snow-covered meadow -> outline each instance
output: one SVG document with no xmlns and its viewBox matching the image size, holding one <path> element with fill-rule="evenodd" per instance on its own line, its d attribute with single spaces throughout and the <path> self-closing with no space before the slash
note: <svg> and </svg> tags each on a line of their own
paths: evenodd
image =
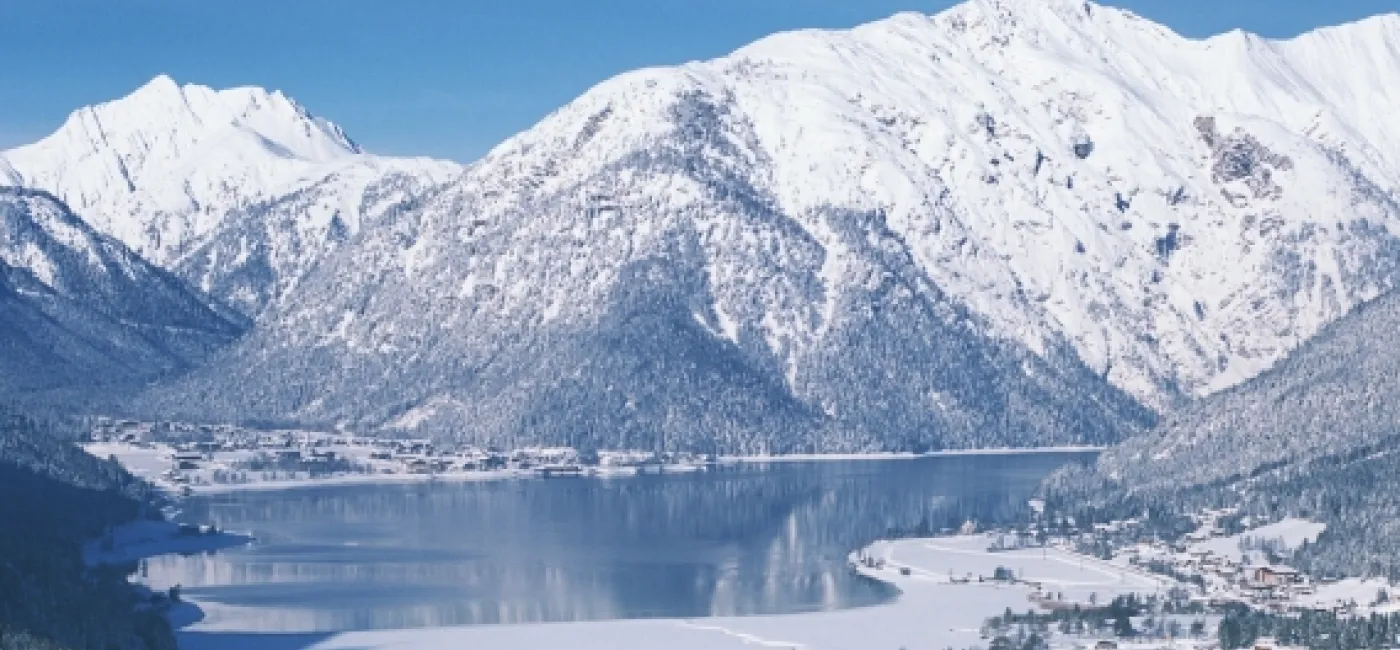
<svg viewBox="0 0 1400 650">
<path fill-rule="evenodd" d="M 1280 551 L 1295 550 L 1305 542 L 1314 543 L 1326 528 L 1326 524 L 1295 518 L 1287 518 L 1280 521 L 1249 530 L 1235 535 L 1216 537 L 1192 545 L 1193 549 L 1208 551 L 1222 557 L 1235 558 L 1239 557 L 1247 540 L 1257 543 L 1267 543 L 1276 544 Z"/>
<path fill-rule="evenodd" d="M 101 537 L 88 543 L 83 550 L 83 561 L 90 566 L 134 563 L 146 558 L 167 554 L 188 554 L 209 552 L 244 545 L 254 541 L 250 535 L 207 528 L 184 526 L 166 521 L 145 520 L 133 522 L 114 528 Z"/>
</svg>

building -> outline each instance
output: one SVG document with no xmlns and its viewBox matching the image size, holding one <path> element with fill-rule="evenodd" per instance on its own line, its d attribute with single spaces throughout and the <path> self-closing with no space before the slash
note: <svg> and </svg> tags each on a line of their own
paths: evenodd
<svg viewBox="0 0 1400 650">
<path fill-rule="evenodd" d="M 179 451 L 174 453 L 170 456 L 175 463 L 187 461 L 192 462 L 204 461 L 205 455 L 198 451 Z"/>
<path fill-rule="evenodd" d="M 1296 584 L 1302 580 L 1301 573 L 1295 569 L 1283 566 L 1262 566 L 1254 568 L 1251 577 L 1255 584 L 1268 587 L 1275 587 Z"/>
</svg>

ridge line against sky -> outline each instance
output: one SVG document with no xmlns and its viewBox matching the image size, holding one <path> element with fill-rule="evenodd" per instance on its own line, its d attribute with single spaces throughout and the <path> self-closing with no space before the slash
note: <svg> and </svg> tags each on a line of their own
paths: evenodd
<svg viewBox="0 0 1400 650">
<path fill-rule="evenodd" d="M 932 14 L 958 3 L 947 0 L 601 0 L 595 3 L 555 0 L 500 2 L 336 0 L 266 0 L 179 2 L 172 0 L 49 0 L 7 3 L 0 15 L 11 29 L 0 43 L 0 61 L 7 63 L 6 84 L 0 84 L 0 149 L 26 144 L 50 134 L 76 108 L 124 96 L 162 72 L 179 81 L 218 88 L 251 85 L 281 90 L 316 114 L 335 122 L 368 151 L 391 155 L 424 155 L 469 162 L 601 81 L 627 70 L 718 57 L 774 32 L 805 28 L 847 28 L 909 10 Z M 1288 38 L 1319 27 L 1344 23 L 1400 9 L 1395 0 L 1115 0 L 1099 3 L 1122 7 L 1195 39 L 1239 28 L 1271 38 Z"/>
</svg>

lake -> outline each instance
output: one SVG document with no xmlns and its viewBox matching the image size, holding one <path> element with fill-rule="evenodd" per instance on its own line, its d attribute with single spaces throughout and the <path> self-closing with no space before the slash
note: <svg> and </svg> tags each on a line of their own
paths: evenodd
<svg viewBox="0 0 1400 650">
<path fill-rule="evenodd" d="M 969 519 L 986 524 L 1022 514 L 1037 483 L 1056 467 L 1093 458 L 1081 452 L 884 460 L 798 462 L 728 466 L 698 473 L 606 479 L 572 478 L 315 487 L 200 497 L 186 500 L 181 518 L 253 533 L 259 540 L 250 547 L 211 555 L 152 558 L 142 568 L 144 580 L 158 588 L 180 584 L 184 595 L 205 607 L 207 629 L 267 632 L 325 632 L 383 628 L 626 618 L 752 615 L 839 609 L 879 604 L 897 596 L 890 587 L 858 576 L 844 564 L 848 553 L 880 537 L 926 534 L 957 527 Z"/>
</svg>

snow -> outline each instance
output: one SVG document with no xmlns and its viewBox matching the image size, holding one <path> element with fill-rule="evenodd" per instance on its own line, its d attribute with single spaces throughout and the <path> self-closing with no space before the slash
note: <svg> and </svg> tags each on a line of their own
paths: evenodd
<svg viewBox="0 0 1400 650">
<path fill-rule="evenodd" d="M 104 459 L 114 457 L 127 471 L 140 478 L 153 482 L 157 480 L 163 472 L 171 467 L 170 448 L 162 446 L 141 446 L 125 443 L 113 442 L 85 443 L 82 448 L 91 455 Z"/>
<path fill-rule="evenodd" d="M 1326 524 L 1297 518 L 1287 518 L 1277 522 L 1259 527 L 1231 536 L 1217 537 L 1190 545 L 1192 549 L 1209 551 L 1223 558 L 1239 559 L 1242 552 L 1240 548 L 1242 540 L 1246 538 L 1262 541 L 1282 540 L 1282 550 L 1295 550 L 1305 542 L 1314 543 L 1326 528 Z"/>
<path fill-rule="evenodd" d="M 892 275 L 927 310 L 968 308 L 976 330 L 1048 354 L 1064 345 L 1092 371 L 1155 409 L 1225 389 L 1256 375 L 1355 306 L 1393 287 L 1397 276 L 1382 263 L 1400 226 L 1400 126 L 1376 118 L 1396 106 L 1400 65 L 1391 16 L 1323 30 L 1281 42 L 1236 33 L 1192 40 L 1118 8 L 1067 0 L 973 0 L 932 16 L 908 13 L 848 30 L 808 30 L 770 36 L 719 59 L 632 72 L 607 80 L 492 151 L 402 219 L 353 243 L 354 264 L 319 267 L 318 293 L 301 295 L 255 332 L 242 361 L 219 372 L 269 383 L 319 363 L 327 350 L 304 353 L 306 338 L 331 331 L 348 358 L 388 356 L 384 363 L 421 373 L 380 385 L 363 375 L 300 378 L 327 399 L 291 415 L 324 421 L 391 422 L 399 415 L 359 403 L 358 396 L 410 390 L 398 403 L 419 404 L 438 395 L 459 368 L 433 359 L 485 365 L 493 356 L 474 340 L 509 341 L 521 324 L 586 327 L 599 317 L 621 268 L 662 257 L 705 279 L 688 311 L 761 363 L 799 400 L 825 410 L 810 369 L 854 312 L 847 298 L 867 295 Z M 404 420 L 426 430 L 469 430 L 490 417 L 469 407 Z M 454 384 L 452 396 L 470 405 L 488 400 Z M 590 210 L 588 197 L 601 192 L 616 209 Z M 694 256 L 664 249 L 679 240 L 695 243 Z M 345 309 L 357 309 L 354 325 L 337 331 Z M 684 156 L 685 165 L 667 166 L 658 151 Z M 730 192 L 754 197 L 752 207 L 724 198 Z M 685 170 L 723 170 L 712 180 Z M 222 391 L 213 378 L 196 390 Z M 895 274 L 884 258 L 908 264 Z"/>
<path fill-rule="evenodd" d="M 876 542 L 862 553 L 885 560 L 883 569 L 860 567 L 861 572 L 896 586 L 902 593 L 893 603 L 849 610 L 774 616 L 625 620 L 572 623 L 472 626 L 366 631 L 299 637 L 299 646 L 313 650 L 423 650 L 465 647 L 508 649 L 577 648 L 581 650 L 649 650 L 662 647 L 672 650 L 745 650 L 764 647 L 809 650 L 867 650 L 873 648 L 939 650 L 985 645 L 978 632 L 983 621 L 1010 608 L 1021 612 L 1031 608 L 1031 587 L 990 582 L 961 584 L 950 583 L 949 574 L 980 573 L 988 577 L 997 566 L 1011 567 L 1026 579 L 1038 581 L 1049 591 L 1085 599 L 1094 593 L 1103 603 L 1122 593 L 1156 593 L 1166 590 L 1169 581 L 1056 549 L 988 552 L 989 536 L 973 536 Z M 208 618 L 180 635 L 184 650 L 216 650 L 259 639 L 298 639 L 297 635 L 260 636 L 247 630 L 221 628 L 219 606 L 206 606 Z M 901 575 L 902 567 L 910 568 L 910 575 Z"/>
<path fill-rule="evenodd" d="M 115 238 L 150 261 L 173 271 L 192 264 L 189 257 L 225 238 L 224 249 L 249 244 L 258 231 L 275 273 L 276 294 L 287 290 L 292 280 L 318 259 L 335 217 L 352 233 L 387 207 L 382 200 L 400 198 L 380 186 L 388 179 L 413 188 L 444 182 L 461 171 L 456 163 L 426 159 L 376 157 L 362 151 L 338 126 L 314 115 L 280 92 L 250 86 L 218 90 L 194 84 L 180 85 L 163 74 L 125 97 L 76 110 L 56 132 L 37 142 L 0 153 L 0 182 L 52 191 L 96 229 Z M 192 282 L 229 300 L 249 312 L 256 312 L 234 288 L 217 287 L 218 281 L 242 268 L 249 250 L 241 257 L 229 253 L 224 268 L 193 275 Z M 289 202 L 296 204 L 283 221 L 258 214 Z"/>
<path fill-rule="evenodd" d="M 130 522 L 114 528 L 98 539 L 90 541 L 83 549 L 83 561 L 89 566 L 128 564 L 147 558 L 167 554 L 186 554 L 210 552 L 247 544 L 254 540 L 248 535 L 211 530 L 184 529 L 176 523 L 165 521 L 142 520 Z"/>
<path fill-rule="evenodd" d="M 811 30 L 773 35 L 715 60 L 636 71 L 606 81 L 468 167 L 434 161 L 381 159 L 364 153 L 338 128 L 277 92 L 257 88 L 211 89 L 159 77 L 128 97 L 78 111 L 48 139 L 3 153 L 0 173 L 58 193 L 98 227 L 251 315 L 277 302 L 238 365 L 215 374 L 247 378 L 264 369 L 279 382 L 300 366 L 319 374 L 336 352 L 421 371 L 392 387 L 426 386 L 396 402 L 422 403 L 444 391 L 442 379 L 461 370 L 423 361 L 467 355 L 429 347 L 472 335 L 502 341 L 522 323 L 566 327 L 594 319 L 620 268 L 659 256 L 678 232 L 695 240 L 694 271 L 706 278 L 703 321 L 774 369 L 799 401 L 818 402 L 804 377 L 844 316 L 842 298 L 878 287 L 890 274 L 874 253 L 908 261 L 906 291 L 930 307 L 967 306 L 978 329 L 1043 353 L 1065 343 L 1091 370 L 1154 408 L 1219 391 L 1257 375 L 1328 323 L 1395 285 L 1395 274 L 1381 263 L 1399 226 L 1400 128 L 1387 119 L 1400 91 L 1394 15 L 1274 41 L 1236 32 L 1202 40 L 1185 38 L 1125 10 L 1072 0 L 972 0 L 932 16 L 908 13 L 848 30 Z M 306 382 L 323 391 L 269 416 L 382 425 L 400 415 L 358 397 L 379 392 L 364 376 Z M 675 149 L 734 178 L 721 185 L 656 164 L 655 152 Z M 471 408 L 415 411 L 404 425 L 468 428 Z M 345 243 L 358 270 L 322 263 L 334 248 L 332 222 L 361 235 Z M 763 210 L 748 211 L 716 198 L 733 189 L 754 197 Z M 835 215 L 879 215 L 853 238 Z M 715 131 L 698 138 L 689 129 L 703 117 Z M 595 211 L 587 196 L 608 194 Z"/>
<path fill-rule="evenodd" d="M 1322 607 L 1332 607 L 1354 603 L 1360 607 L 1362 612 L 1383 611 L 1390 605 L 1374 608 L 1367 607 L 1377 600 L 1378 592 L 1392 590 L 1392 585 L 1384 579 L 1347 578 L 1336 582 L 1317 584 L 1315 594 L 1297 597 L 1300 604 Z"/>
</svg>

